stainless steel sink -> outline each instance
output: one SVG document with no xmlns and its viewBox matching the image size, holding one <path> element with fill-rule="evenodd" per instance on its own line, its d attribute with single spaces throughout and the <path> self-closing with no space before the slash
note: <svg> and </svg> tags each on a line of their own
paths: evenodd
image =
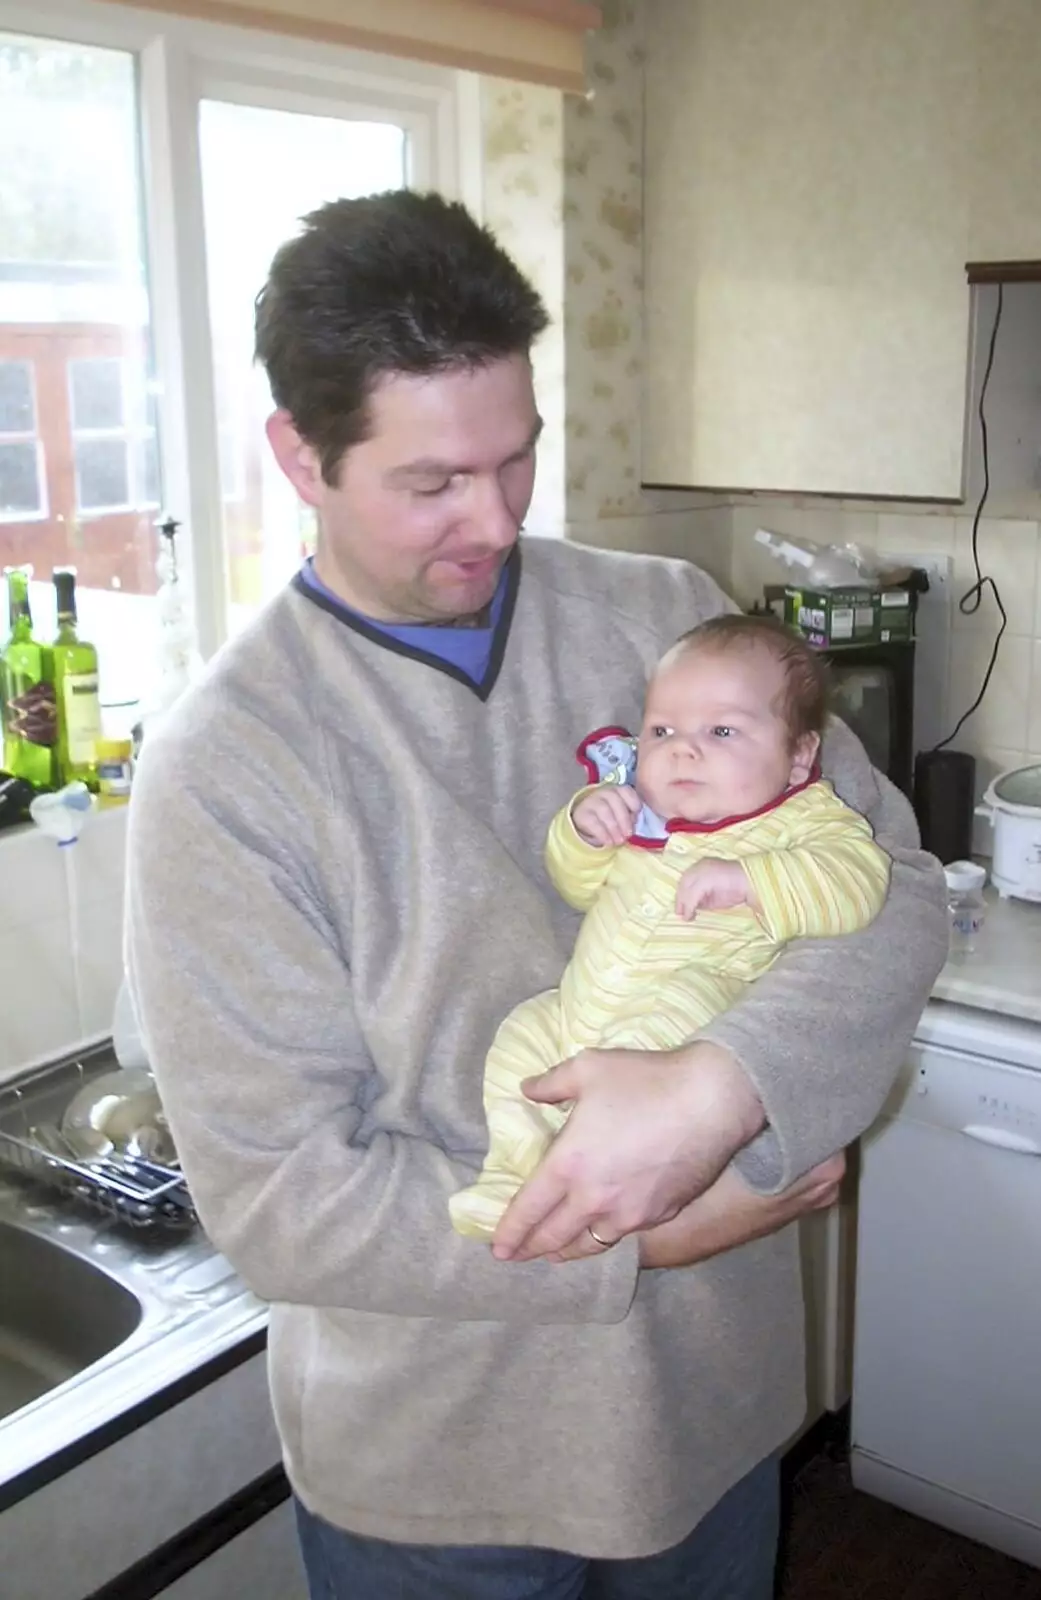
<svg viewBox="0 0 1041 1600">
<path fill-rule="evenodd" d="M 152 1204 L 97 1208 L 78 1187 L 52 1192 L 36 1156 L 29 1163 L 0 1161 L 0 1495 L 6 1484 L 208 1359 L 209 1355 L 264 1325 L 265 1309 L 248 1291 L 181 1205 L 159 1227 L 143 1225 L 156 1211 Z M 0 1140 L 6 1134 L 8 1154 L 29 1131 L 54 1122 L 81 1081 L 116 1065 L 109 1048 L 100 1046 L 87 1054 L 59 1061 L 0 1088 Z"/>
<path fill-rule="evenodd" d="M 139 1299 L 112 1276 L 43 1235 L 0 1220 L 0 1404 L 0 1417 L 9 1415 L 111 1353 L 133 1335 L 142 1321 L 143 1309 Z"/>
</svg>

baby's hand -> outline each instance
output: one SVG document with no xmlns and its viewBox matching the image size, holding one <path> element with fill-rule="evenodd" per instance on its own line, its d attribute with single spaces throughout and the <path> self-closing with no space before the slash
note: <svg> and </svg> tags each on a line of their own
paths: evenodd
<svg viewBox="0 0 1041 1600">
<path fill-rule="evenodd" d="M 758 911 L 759 904 L 741 862 L 706 857 L 685 872 L 678 886 L 676 900 L 676 914 L 687 920 L 693 920 L 698 910 L 720 910 L 746 904 Z"/>
<path fill-rule="evenodd" d="M 641 808 L 642 802 L 633 788 L 615 784 L 599 786 L 576 802 L 572 808 L 571 817 L 577 832 L 585 842 L 598 847 L 623 845 L 630 836 L 634 820 Z"/>
</svg>

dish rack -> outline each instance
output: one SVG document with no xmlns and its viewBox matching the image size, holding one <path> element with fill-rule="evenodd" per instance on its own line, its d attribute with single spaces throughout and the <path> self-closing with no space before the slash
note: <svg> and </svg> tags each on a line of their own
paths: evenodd
<svg viewBox="0 0 1041 1600">
<path fill-rule="evenodd" d="M 70 1198 L 77 1204 L 141 1232 L 184 1233 L 199 1222 L 180 1168 L 112 1153 L 102 1158 L 80 1159 L 64 1147 L 60 1121 L 65 1108 L 84 1084 L 119 1065 L 110 1047 L 103 1045 L 92 1051 L 47 1064 L 0 1089 L 0 1169 Z"/>
</svg>

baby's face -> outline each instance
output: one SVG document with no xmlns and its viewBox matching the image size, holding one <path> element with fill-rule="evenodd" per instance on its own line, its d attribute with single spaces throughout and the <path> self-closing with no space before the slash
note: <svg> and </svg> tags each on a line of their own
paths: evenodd
<svg viewBox="0 0 1041 1600">
<path fill-rule="evenodd" d="M 660 667 L 650 682 L 639 741 L 636 787 L 641 797 L 659 816 L 707 824 L 757 811 L 809 776 L 818 745 L 816 735 L 807 736 L 793 753 L 786 725 L 776 710 L 784 685 L 784 669 L 768 651 L 756 647 L 722 651 L 693 647 Z"/>
</svg>

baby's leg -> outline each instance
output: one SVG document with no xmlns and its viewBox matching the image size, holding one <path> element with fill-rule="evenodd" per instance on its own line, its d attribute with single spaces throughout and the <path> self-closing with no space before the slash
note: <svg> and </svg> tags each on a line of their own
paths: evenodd
<svg viewBox="0 0 1041 1600">
<path fill-rule="evenodd" d="M 534 1104 L 523 1095 L 522 1080 L 544 1072 L 563 1059 L 558 990 L 540 994 L 516 1007 L 499 1028 L 485 1062 L 484 1103 L 489 1132 L 489 1151 L 476 1183 L 452 1196 L 448 1204 L 455 1230 L 470 1237 L 490 1238 L 510 1200 L 536 1169 L 567 1117 L 567 1109 Z"/>
</svg>

